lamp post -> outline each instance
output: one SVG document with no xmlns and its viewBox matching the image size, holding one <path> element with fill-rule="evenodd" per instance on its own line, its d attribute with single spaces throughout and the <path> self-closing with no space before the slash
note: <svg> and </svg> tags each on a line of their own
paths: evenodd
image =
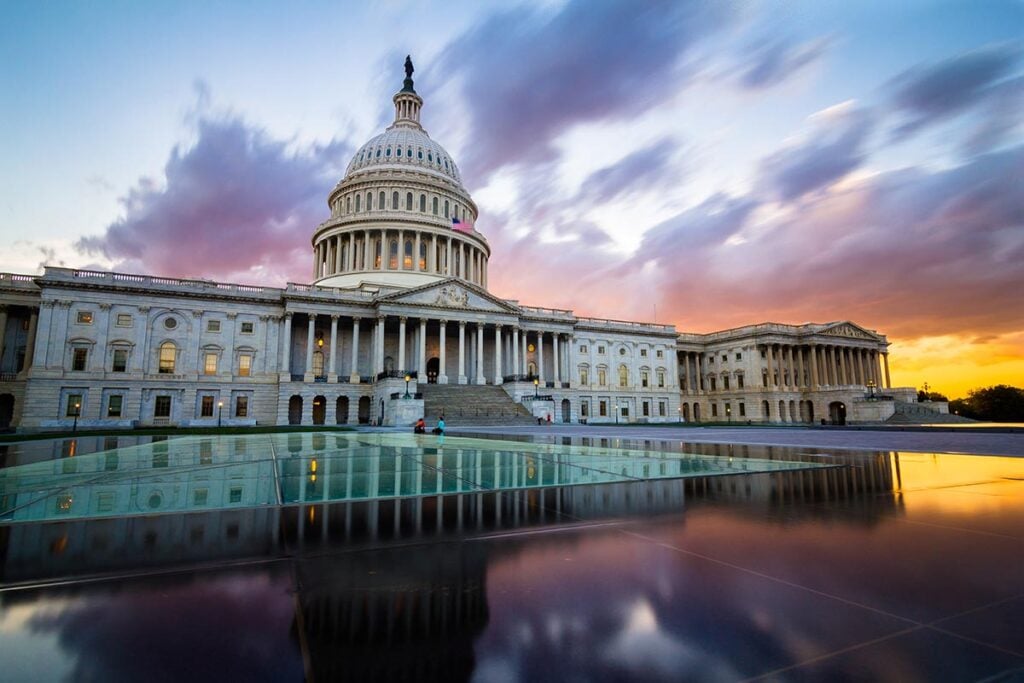
<svg viewBox="0 0 1024 683">
<path fill-rule="evenodd" d="M 535 389 L 535 399 L 537 399 L 538 395 L 539 379 L 535 378 L 533 382 Z"/>
<path fill-rule="evenodd" d="M 73 433 L 76 433 L 77 429 L 77 423 L 80 413 L 80 402 L 76 401 L 74 405 L 75 413 L 74 411 Z"/>
<path fill-rule="evenodd" d="M 874 396 L 874 392 L 876 384 L 873 380 L 869 379 L 866 384 L 869 394 L 868 398 L 873 400 Z"/>
<path fill-rule="evenodd" d="M 218 428 L 220 428 L 222 423 L 222 415 L 223 401 L 221 400 L 222 401 L 218 401 Z"/>
<path fill-rule="evenodd" d="M 410 399 L 409 388 L 409 384 L 411 379 L 411 375 L 407 372 L 404 377 L 405 383 L 406 385 L 404 399 Z"/>
</svg>

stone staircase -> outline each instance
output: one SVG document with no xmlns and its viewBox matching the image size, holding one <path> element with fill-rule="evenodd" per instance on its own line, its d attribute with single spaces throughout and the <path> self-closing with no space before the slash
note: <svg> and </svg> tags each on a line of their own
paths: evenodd
<svg viewBox="0 0 1024 683">
<path fill-rule="evenodd" d="M 428 384 L 419 386 L 419 391 L 423 394 L 425 419 L 430 427 L 435 424 L 438 416 L 443 412 L 447 426 L 482 425 L 517 425 L 535 424 L 536 420 L 525 407 L 517 403 L 499 386 L 481 385 Z"/>
<path fill-rule="evenodd" d="M 895 410 L 893 415 L 886 420 L 885 424 L 895 425 L 902 424 L 936 424 L 969 423 L 974 421 L 967 418 L 946 413 L 941 413 L 926 406 L 916 403 L 909 403 L 897 401 L 894 406 Z"/>
</svg>

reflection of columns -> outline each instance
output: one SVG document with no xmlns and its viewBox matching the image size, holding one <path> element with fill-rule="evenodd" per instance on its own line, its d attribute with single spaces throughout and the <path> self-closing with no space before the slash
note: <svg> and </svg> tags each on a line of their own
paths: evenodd
<svg viewBox="0 0 1024 683">
<path fill-rule="evenodd" d="M 329 367 L 328 372 L 332 379 L 336 376 L 336 362 L 337 350 L 336 342 L 337 338 L 338 314 L 331 314 L 331 332 L 329 354 Z"/>
<path fill-rule="evenodd" d="M 285 312 L 283 319 L 284 329 L 282 351 L 282 356 L 280 364 L 282 373 L 290 373 L 291 341 L 292 312 Z"/>
<path fill-rule="evenodd" d="M 308 322 L 307 345 L 305 371 L 306 374 L 311 374 L 313 370 L 312 367 L 313 349 L 315 330 L 316 315 L 312 313 L 308 313 Z"/>
<path fill-rule="evenodd" d="M 483 325 L 478 323 L 476 329 L 476 384 L 486 384 L 486 379 L 484 373 L 483 354 L 484 356 L 484 329 Z"/>
<path fill-rule="evenodd" d="M 559 335 L 557 332 L 553 334 L 553 380 L 557 388 L 560 382 L 560 368 L 559 345 Z"/>
<path fill-rule="evenodd" d="M 500 324 L 495 324 L 495 337 L 494 382 L 497 386 L 503 383 L 502 361 L 502 335 L 501 331 L 502 327 Z"/>
<path fill-rule="evenodd" d="M 437 380 L 439 384 L 446 384 L 448 380 L 447 376 L 446 357 L 446 332 L 447 320 L 441 319 L 439 329 L 439 374 Z"/>
<path fill-rule="evenodd" d="M 891 383 L 889 366 L 888 361 L 888 352 L 884 352 L 882 353 L 884 365 L 885 379 L 885 384 L 886 388 L 891 388 Z"/>
<path fill-rule="evenodd" d="M 406 346 L 406 328 L 407 316 L 399 316 L 399 337 L 398 360 L 397 371 L 404 374 L 406 370 L 405 358 Z"/>
<path fill-rule="evenodd" d="M 544 384 L 545 380 L 544 376 L 543 355 L 543 332 L 539 330 L 536 334 L 537 340 L 537 372 L 539 381 Z"/>
<path fill-rule="evenodd" d="M 810 348 L 811 384 L 811 389 L 815 391 L 819 389 L 818 364 L 816 350 L 816 346 L 812 344 Z"/>
<path fill-rule="evenodd" d="M 417 370 L 420 380 L 426 382 L 426 353 L 427 319 L 421 317 L 418 338 L 418 355 Z"/>
<path fill-rule="evenodd" d="M 520 375 L 519 352 L 519 330 L 517 327 L 513 327 L 511 331 L 511 336 L 512 352 L 511 352 L 513 368 L 512 369 L 512 374 L 516 375 Z"/>
<path fill-rule="evenodd" d="M 359 328 L 360 326 L 360 318 L 353 318 L 352 349 L 350 376 L 350 383 L 358 383 L 360 377 L 358 369 Z"/>
<path fill-rule="evenodd" d="M 466 384 L 467 380 L 465 373 L 465 329 L 466 323 L 463 321 L 459 321 L 459 340 L 458 363 L 458 384 Z"/>
<path fill-rule="evenodd" d="M 775 382 L 774 377 L 775 369 L 774 371 L 773 352 L 773 344 L 767 344 L 767 373 L 768 377 L 767 379 L 768 389 L 772 390 Z"/>
</svg>

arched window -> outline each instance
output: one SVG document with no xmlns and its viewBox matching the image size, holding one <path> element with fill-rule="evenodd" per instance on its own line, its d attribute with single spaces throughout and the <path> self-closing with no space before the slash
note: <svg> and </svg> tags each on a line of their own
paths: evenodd
<svg viewBox="0 0 1024 683">
<path fill-rule="evenodd" d="M 409 192 L 406 197 L 406 210 L 410 211 L 413 210 L 413 193 Z"/>
<path fill-rule="evenodd" d="M 620 365 L 619 370 L 619 387 L 627 387 L 629 383 L 629 371 L 626 365 Z"/>
<path fill-rule="evenodd" d="M 603 387 L 607 385 L 607 369 L 601 366 L 598 370 L 598 385 Z"/>
<path fill-rule="evenodd" d="M 420 246 L 419 263 L 419 269 L 422 271 L 426 271 L 427 267 L 426 263 L 427 257 L 427 245 L 425 240 L 421 240 Z"/>
<path fill-rule="evenodd" d="M 438 215 L 438 198 L 433 196 L 432 201 L 432 212 L 434 216 Z"/>
<path fill-rule="evenodd" d="M 356 195 L 355 200 L 355 211 L 358 212 L 360 211 L 360 205 L 361 195 Z"/>
<path fill-rule="evenodd" d="M 394 239 L 390 241 L 389 250 L 389 264 L 388 268 L 392 270 L 398 270 L 398 242 Z"/>
<path fill-rule="evenodd" d="M 376 155 L 375 155 L 378 159 L 381 155 L 381 150 L 379 147 L 376 151 Z"/>
<path fill-rule="evenodd" d="M 176 365 L 176 347 L 173 342 L 167 341 L 162 343 L 159 349 L 159 363 L 158 370 L 160 374 L 174 374 Z"/>
<path fill-rule="evenodd" d="M 431 162 L 431 164 L 433 160 L 432 153 L 428 152 L 428 162 Z"/>
<path fill-rule="evenodd" d="M 412 269 L 413 265 L 413 241 L 407 239 L 404 244 L 403 255 L 403 269 Z"/>
<path fill-rule="evenodd" d="M 400 147 L 399 147 L 397 148 L 396 149 L 396 156 L 401 157 L 402 155 L 402 151 Z"/>
<path fill-rule="evenodd" d="M 444 217 L 447 218 L 449 217 L 449 201 L 445 199 L 444 206 Z"/>
<path fill-rule="evenodd" d="M 373 198 L 371 192 L 367 192 L 366 199 L 366 211 L 372 211 L 373 206 L 372 202 Z"/>
<path fill-rule="evenodd" d="M 389 147 L 387 147 L 385 154 L 386 157 L 390 157 L 391 155 L 391 148 Z"/>
<path fill-rule="evenodd" d="M 374 250 L 375 248 L 374 269 L 381 269 L 382 259 L 382 252 L 381 240 L 377 239 L 374 243 L 375 245 Z"/>
<path fill-rule="evenodd" d="M 352 205 L 351 198 L 350 196 L 346 198 L 346 210 L 345 208 L 346 213 L 351 213 Z"/>
<path fill-rule="evenodd" d="M 585 386 L 589 385 L 589 367 L 586 365 L 580 365 L 579 368 L 579 381 L 580 385 Z"/>
<path fill-rule="evenodd" d="M 378 209 L 383 211 L 386 207 L 386 196 L 384 191 L 380 191 L 378 199 Z"/>
<path fill-rule="evenodd" d="M 418 151 L 417 155 L 418 159 L 422 160 L 423 158 L 423 152 L 421 147 Z"/>
<path fill-rule="evenodd" d="M 324 373 L 324 355 L 322 351 L 318 350 L 313 352 L 312 363 L 312 368 L 314 376 L 322 376 Z"/>
<path fill-rule="evenodd" d="M 421 194 L 420 198 L 419 207 L 420 212 L 426 213 L 426 196 L 422 194 Z"/>
<path fill-rule="evenodd" d="M 395 190 L 392 197 L 392 210 L 399 210 L 399 193 Z"/>
</svg>

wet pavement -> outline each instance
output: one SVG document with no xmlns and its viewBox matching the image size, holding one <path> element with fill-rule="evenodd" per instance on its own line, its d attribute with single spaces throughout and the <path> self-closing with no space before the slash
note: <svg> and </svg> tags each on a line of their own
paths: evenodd
<svg viewBox="0 0 1024 683">
<path fill-rule="evenodd" d="M 539 486 L 502 491 L 487 489 L 376 499 L 314 502 L 0 524 L 0 670 L 9 681 L 82 680 L 467 680 L 928 681 L 1021 680 L 1024 669 L 1024 459 L 869 450 L 859 451 L 605 439 L 558 441 L 553 450 L 634 448 L 641 462 L 657 454 L 689 454 L 709 462 L 802 463 L 810 467 L 763 472 Z M 277 456 L 298 459 L 307 478 L 309 460 L 332 446 L 304 434 L 296 450 Z M 7 452 L 8 461 L 46 461 L 42 449 L 32 457 Z M 66 452 L 67 445 L 52 444 L 50 454 Z"/>
</svg>

